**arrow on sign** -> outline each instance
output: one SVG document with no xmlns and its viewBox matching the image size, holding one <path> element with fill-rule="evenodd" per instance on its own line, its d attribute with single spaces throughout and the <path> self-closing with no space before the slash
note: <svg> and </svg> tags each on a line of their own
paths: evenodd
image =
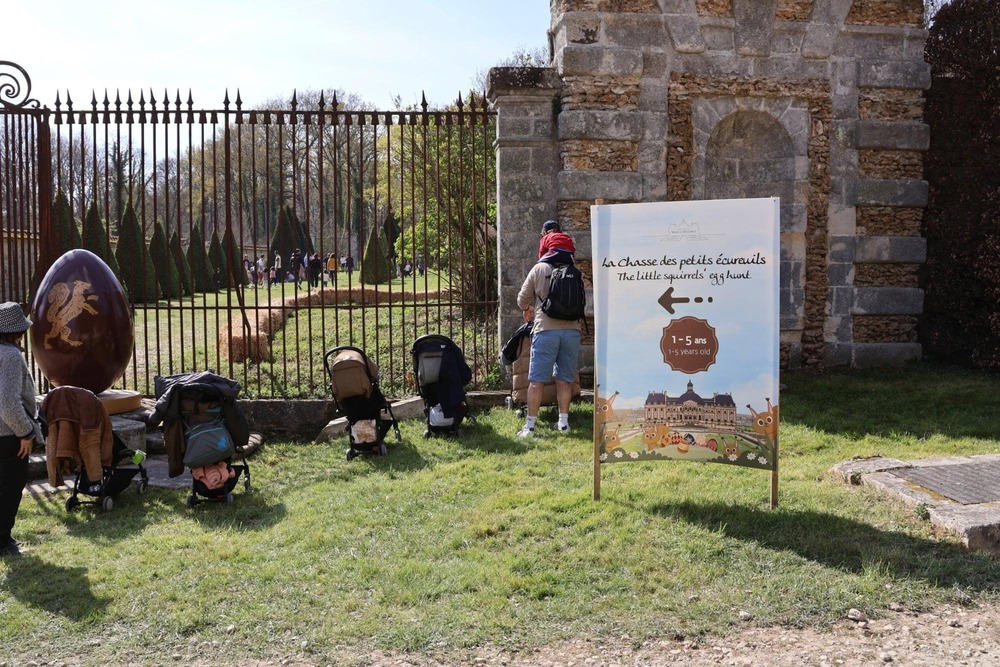
<svg viewBox="0 0 1000 667">
<path fill-rule="evenodd" d="M 689 303 L 690 299 L 686 297 L 674 297 L 673 294 L 674 289 L 671 285 L 658 300 L 659 305 L 660 305 L 671 314 L 675 313 L 673 306 L 676 303 Z"/>
</svg>

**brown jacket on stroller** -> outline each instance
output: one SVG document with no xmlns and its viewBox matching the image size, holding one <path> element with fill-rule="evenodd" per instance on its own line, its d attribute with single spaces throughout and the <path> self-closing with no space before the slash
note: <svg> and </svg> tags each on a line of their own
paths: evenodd
<svg viewBox="0 0 1000 667">
<path fill-rule="evenodd" d="M 51 390 L 43 400 L 41 408 L 49 425 L 49 431 L 46 443 L 47 470 L 49 483 L 53 486 L 62 486 L 70 461 L 81 462 L 89 480 L 102 480 L 102 469 L 113 465 L 113 438 L 110 418 L 102 402 L 90 390 L 62 385 Z"/>
</svg>

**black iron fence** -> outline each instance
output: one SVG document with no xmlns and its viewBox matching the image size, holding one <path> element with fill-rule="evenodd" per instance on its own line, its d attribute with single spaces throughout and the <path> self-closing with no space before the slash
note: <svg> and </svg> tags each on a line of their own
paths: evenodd
<svg viewBox="0 0 1000 667">
<path fill-rule="evenodd" d="M 241 381 L 248 397 L 307 397 L 328 395 L 322 353 L 339 344 L 361 347 L 380 365 L 383 386 L 394 395 L 412 392 L 410 349 L 415 338 L 427 333 L 444 333 L 464 349 L 480 388 L 498 376 L 494 119 L 483 98 L 473 95 L 444 110 L 344 110 L 333 93 L 294 94 L 286 109 L 244 109 L 239 94 L 216 109 L 197 109 L 191 99 L 145 91 L 92 98 L 84 106 L 57 94 L 51 109 L 30 98 L 30 78 L 15 64 L 0 61 L 0 296 L 30 306 L 41 276 L 56 257 L 77 246 L 96 252 L 119 274 L 133 308 L 135 343 L 132 361 L 116 387 L 151 395 L 153 376 L 208 368 Z M 125 243 L 133 229 L 138 229 L 146 249 Z"/>
</svg>

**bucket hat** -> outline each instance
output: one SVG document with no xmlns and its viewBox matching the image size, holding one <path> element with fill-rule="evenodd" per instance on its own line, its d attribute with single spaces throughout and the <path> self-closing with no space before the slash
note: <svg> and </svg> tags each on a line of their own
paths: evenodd
<svg viewBox="0 0 1000 667">
<path fill-rule="evenodd" d="M 5 334 L 18 333 L 22 333 L 30 327 L 31 321 L 26 318 L 22 310 L 20 305 L 14 302 L 5 302 L 0 305 L 0 333 Z"/>
</svg>

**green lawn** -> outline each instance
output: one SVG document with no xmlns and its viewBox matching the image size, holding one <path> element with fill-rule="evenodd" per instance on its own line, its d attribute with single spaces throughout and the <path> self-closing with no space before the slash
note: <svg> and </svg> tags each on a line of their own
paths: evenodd
<svg viewBox="0 0 1000 667">
<path fill-rule="evenodd" d="M 403 440 L 384 458 L 344 460 L 345 440 L 334 445 L 270 441 L 251 463 L 255 488 L 231 505 L 184 506 L 186 491 L 152 490 L 147 496 L 123 493 L 112 512 L 64 512 L 62 495 L 25 499 L 15 532 L 31 549 L 22 559 L 0 561 L 0 662 L 79 660 L 86 664 L 178 664 L 209 651 L 218 665 L 290 658 L 312 664 L 364 664 L 368 651 L 424 653 L 452 646 L 500 645 L 527 649 L 566 638 L 629 636 L 632 640 L 728 633 L 741 624 L 740 612 L 751 614 L 750 624 L 825 627 L 856 606 L 875 619 L 893 603 L 912 610 L 997 599 L 1000 565 L 994 558 L 966 551 L 905 508 L 864 488 L 846 486 L 827 474 L 832 465 L 855 456 L 928 457 L 996 453 L 1000 447 L 995 430 L 998 376 L 924 364 L 862 373 L 785 374 L 781 406 L 780 507 L 768 510 L 770 474 L 731 466 L 670 462 L 605 465 L 601 501 L 592 501 L 591 406 L 574 404 L 571 435 L 555 434 L 551 409 L 542 410 L 541 438 L 525 441 L 513 437 L 521 421 L 503 408 L 479 414 L 460 439 L 424 439 L 422 421 L 403 423 Z"/>
<path fill-rule="evenodd" d="M 450 289 L 448 277 L 429 270 L 425 276 L 414 276 L 363 289 L 398 294 L 403 291 L 429 295 L 428 299 L 401 304 L 347 304 L 306 307 L 290 310 L 284 326 L 272 337 L 271 358 L 261 363 L 241 361 L 231 362 L 219 334 L 232 317 L 239 317 L 239 300 L 234 290 L 203 294 L 135 310 L 135 361 L 130 363 L 117 387 L 153 395 L 153 376 L 208 368 L 241 382 L 245 397 L 313 398 L 330 396 L 321 360 L 325 351 L 340 344 L 360 346 L 381 365 L 383 389 L 396 394 L 407 392 L 406 375 L 411 365 L 409 352 L 416 337 L 428 333 L 442 333 L 455 339 L 477 371 L 476 382 L 481 384 L 495 367 L 499 352 L 495 316 L 472 318 L 450 299 L 438 299 L 438 290 Z M 283 301 L 309 295 L 308 285 L 291 282 L 244 290 L 245 308 L 276 308 Z M 337 282 L 341 290 L 360 289 L 357 271 L 350 282 L 342 274 Z"/>
</svg>

